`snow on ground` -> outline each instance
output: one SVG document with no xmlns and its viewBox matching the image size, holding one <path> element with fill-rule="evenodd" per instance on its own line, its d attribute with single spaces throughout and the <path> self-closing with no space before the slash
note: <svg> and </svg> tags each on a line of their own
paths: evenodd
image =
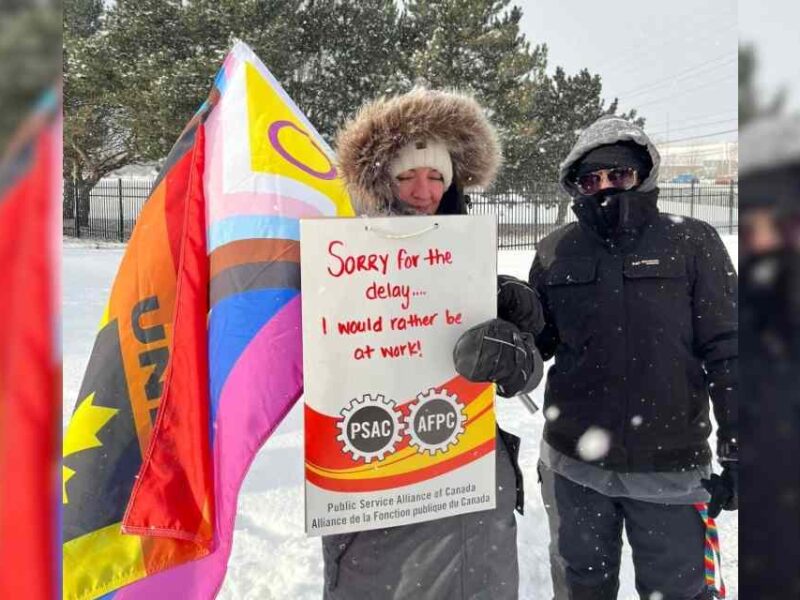
<svg viewBox="0 0 800 600">
<path fill-rule="evenodd" d="M 244 482 L 240 497 L 234 544 L 227 577 L 219 597 L 224 600 L 245 599 L 279 599 L 316 600 L 322 596 L 322 560 L 319 539 L 304 537 L 302 415 L 299 402 L 258 454 Z M 123 252 L 121 247 L 94 247 L 86 243 L 66 243 L 63 253 L 64 395 L 64 425 L 72 411 L 101 316 Z M 526 479 L 525 516 L 517 516 L 520 575 L 520 598 L 527 600 L 547 600 L 552 597 L 547 550 L 548 538 L 546 516 L 537 487 L 536 464 L 544 420 L 540 412 L 531 416 L 518 400 L 497 398 L 497 420 L 501 426 L 522 438 L 520 461 Z M 724 573 L 730 598 L 736 598 L 738 586 L 738 513 L 725 512 L 719 520 Z M 534 251 L 500 251 L 498 264 L 499 272 L 526 278 Z M 637 600 L 628 545 L 624 548 L 620 600 Z M 738 255 L 737 236 L 727 235 L 722 237 L 736 265 Z M 543 384 L 533 394 L 534 400 L 542 406 Z"/>
<path fill-rule="evenodd" d="M 112 283 L 125 248 L 95 248 L 87 242 L 69 242 L 64 244 L 62 252 L 62 306 L 63 348 L 63 420 L 66 425 L 74 407 L 84 372 L 89 359 L 102 315 L 109 297 Z"/>
</svg>

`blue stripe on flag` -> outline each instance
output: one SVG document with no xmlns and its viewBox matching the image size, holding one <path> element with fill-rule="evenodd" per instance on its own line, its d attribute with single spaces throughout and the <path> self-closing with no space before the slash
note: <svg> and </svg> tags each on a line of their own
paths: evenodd
<svg viewBox="0 0 800 600">
<path fill-rule="evenodd" d="M 219 91 L 221 95 L 224 92 L 227 86 L 228 80 L 225 65 L 218 70 L 218 71 L 215 77 L 214 85 Z"/>
<path fill-rule="evenodd" d="M 240 215 L 226 218 L 212 224 L 209 229 L 208 242 L 208 251 L 210 252 L 221 246 L 231 242 L 246 239 L 287 239 L 299 241 L 300 237 L 299 226 L 299 219 L 274 216 L 250 215 Z"/>
<path fill-rule="evenodd" d="M 222 389 L 235 363 L 257 334 L 274 315 L 299 293 L 296 289 L 273 289 L 248 290 L 226 298 L 213 307 L 209 321 L 209 365 L 211 408 L 211 425 L 215 421 Z"/>
</svg>

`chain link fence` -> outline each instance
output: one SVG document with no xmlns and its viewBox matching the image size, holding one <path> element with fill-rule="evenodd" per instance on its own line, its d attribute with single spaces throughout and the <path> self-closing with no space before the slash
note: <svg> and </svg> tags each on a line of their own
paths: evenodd
<svg viewBox="0 0 800 600">
<path fill-rule="evenodd" d="M 519 184 L 468 193 L 470 214 L 495 214 L 498 218 L 499 248 L 533 248 L 537 241 L 562 225 L 575 220 L 569 196 L 556 183 L 520 182 Z M 156 180 L 148 179 L 105 179 L 91 188 L 65 180 L 63 210 L 63 234 L 67 237 L 124 242 L 129 238 L 138 216 Z M 658 205 L 662 212 L 705 220 L 723 233 L 738 232 L 738 184 L 734 181 L 724 184 L 661 184 Z"/>
</svg>

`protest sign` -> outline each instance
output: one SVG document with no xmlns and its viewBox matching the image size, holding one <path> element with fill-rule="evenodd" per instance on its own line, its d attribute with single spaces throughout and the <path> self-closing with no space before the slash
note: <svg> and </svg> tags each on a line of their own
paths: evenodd
<svg viewBox="0 0 800 600">
<path fill-rule="evenodd" d="M 493 384 L 469 382 L 455 373 L 452 356 L 454 344 L 465 329 L 496 316 L 496 225 L 494 216 L 438 216 L 364 219 L 310 219 L 301 221 L 301 274 L 303 294 L 303 349 L 305 406 L 306 531 L 314 535 L 383 528 L 495 508 L 495 428 Z"/>
</svg>

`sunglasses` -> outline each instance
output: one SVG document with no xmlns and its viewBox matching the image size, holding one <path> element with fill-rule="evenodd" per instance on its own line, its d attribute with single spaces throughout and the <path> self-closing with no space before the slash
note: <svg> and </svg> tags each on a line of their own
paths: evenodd
<svg viewBox="0 0 800 600">
<path fill-rule="evenodd" d="M 636 169 L 619 167 L 610 169 L 603 169 L 588 173 L 577 178 L 575 182 L 577 187 L 582 194 L 587 195 L 592 195 L 598 192 L 602 186 L 604 176 L 614 188 L 625 190 L 633 188 L 636 183 L 637 173 Z"/>
<path fill-rule="evenodd" d="M 766 243 L 774 247 L 800 249 L 800 214 L 779 214 L 773 209 L 751 209 L 743 213 L 740 219 L 739 231 L 740 243 L 744 248 L 751 249 L 756 245 L 760 246 Z"/>
</svg>

